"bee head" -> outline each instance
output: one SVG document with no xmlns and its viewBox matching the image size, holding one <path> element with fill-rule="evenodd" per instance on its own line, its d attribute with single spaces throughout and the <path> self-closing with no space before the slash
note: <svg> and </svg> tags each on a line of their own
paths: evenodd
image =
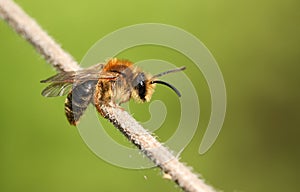
<svg viewBox="0 0 300 192">
<path fill-rule="evenodd" d="M 137 101 L 144 102 L 149 102 L 151 98 L 155 88 L 156 84 L 161 84 L 167 86 L 173 90 L 179 97 L 181 96 L 180 92 L 172 85 L 166 82 L 159 80 L 156 78 L 173 72 L 181 71 L 185 69 L 185 67 L 181 67 L 181 68 L 171 70 L 152 76 L 154 77 L 149 78 L 145 73 L 141 72 L 134 78 L 133 83 L 133 87 L 134 89 L 131 96 Z"/>
<path fill-rule="evenodd" d="M 155 85 L 156 84 L 151 84 L 151 83 L 147 77 L 147 76 L 145 73 L 141 72 L 140 71 L 133 81 L 133 88 L 132 95 L 133 99 L 139 102 L 149 102 L 151 98 L 154 91 Z"/>
</svg>

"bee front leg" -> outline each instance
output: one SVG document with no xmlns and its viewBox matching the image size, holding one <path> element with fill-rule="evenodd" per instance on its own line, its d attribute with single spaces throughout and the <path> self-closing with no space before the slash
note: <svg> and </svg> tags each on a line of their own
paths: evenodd
<svg viewBox="0 0 300 192">
<path fill-rule="evenodd" d="M 128 102 L 131 98 L 131 97 L 130 93 L 125 94 L 127 93 L 123 94 L 122 96 L 122 100 L 120 100 L 118 104 L 119 106 L 124 103 Z"/>
</svg>

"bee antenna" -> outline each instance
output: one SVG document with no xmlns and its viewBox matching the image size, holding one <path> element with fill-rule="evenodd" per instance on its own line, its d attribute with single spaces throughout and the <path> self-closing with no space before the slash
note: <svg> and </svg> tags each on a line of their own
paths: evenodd
<svg viewBox="0 0 300 192">
<path fill-rule="evenodd" d="M 179 91 L 172 85 L 166 82 L 158 80 L 153 80 L 155 81 L 151 81 L 151 84 L 156 84 L 154 83 L 158 84 L 162 84 L 167 86 L 173 90 L 180 98 L 181 96 L 181 95 Z"/>
<path fill-rule="evenodd" d="M 157 78 L 170 73 L 181 71 L 186 69 L 186 67 L 184 66 L 179 68 L 178 68 L 166 71 L 153 76 L 152 79 Z"/>
</svg>

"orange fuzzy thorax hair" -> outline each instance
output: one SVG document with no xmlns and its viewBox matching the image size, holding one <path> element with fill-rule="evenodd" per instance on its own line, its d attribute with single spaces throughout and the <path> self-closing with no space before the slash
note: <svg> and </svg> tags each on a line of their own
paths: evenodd
<svg viewBox="0 0 300 192">
<path fill-rule="evenodd" d="M 106 71 L 113 71 L 117 66 L 119 71 L 121 70 L 125 70 L 127 68 L 132 66 L 133 64 L 133 63 L 127 60 L 122 60 L 115 58 L 111 59 L 110 59 L 104 67 L 103 70 Z"/>
</svg>

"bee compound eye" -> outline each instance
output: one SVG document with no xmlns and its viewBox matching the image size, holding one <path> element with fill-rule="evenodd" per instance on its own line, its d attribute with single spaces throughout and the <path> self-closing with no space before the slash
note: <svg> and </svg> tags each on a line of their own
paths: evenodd
<svg viewBox="0 0 300 192">
<path fill-rule="evenodd" d="M 137 84 L 137 88 L 140 99 L 145 100 L 146 90 L 145 82 L 144 81 L 140 81 L 138 85 Z"/>
</svg>

